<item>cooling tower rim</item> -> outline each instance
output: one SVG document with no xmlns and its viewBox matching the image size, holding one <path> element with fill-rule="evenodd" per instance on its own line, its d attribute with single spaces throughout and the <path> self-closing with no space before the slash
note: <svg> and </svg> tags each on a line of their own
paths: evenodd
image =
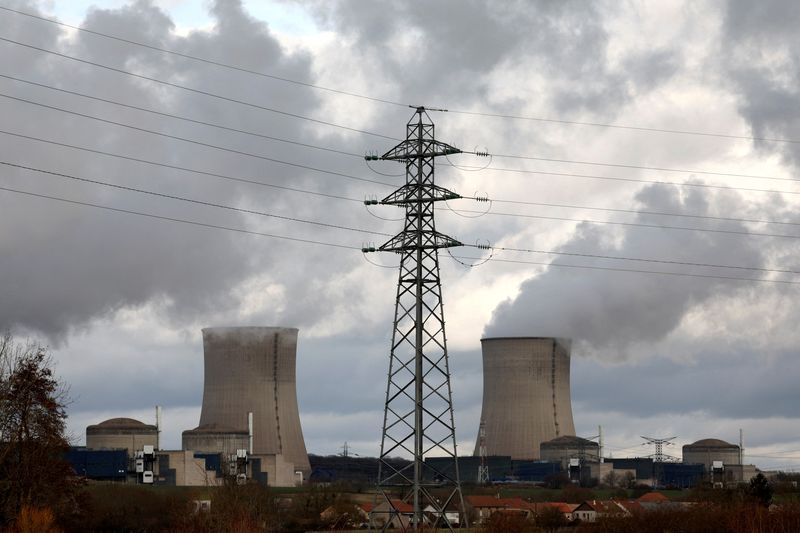
<svg viewBox="0 0 800 533">
<path fill-rule="evenodd" d="M 546 340 L 567 341 L 571 341 L 571 338 L 558 337 L 536 336 L 501 336 L 497 337 L 484 337 L 479 340 L 482 342 L 486 341 L 505 340 Z"/>
<path fill-rule="evenodd" d="M 261 332 L 265 333 L 270 332 L 299 332 L 299 328 L 292 327 L 272 326 L 213 326 L 200 329 L 203 334 L 207 332 L 215 333 L 236 332 Z"/>
<path fill-rule="evenodd" d="M 211 423 L 213 424 L 207 424 L 201 425 L 193 429 L 183 431 L 181 435 L 198 435 L 219 434 L 242 435 L 248 435 L 248 429 L 239 429 L 224 425 Z"/>
</svg>

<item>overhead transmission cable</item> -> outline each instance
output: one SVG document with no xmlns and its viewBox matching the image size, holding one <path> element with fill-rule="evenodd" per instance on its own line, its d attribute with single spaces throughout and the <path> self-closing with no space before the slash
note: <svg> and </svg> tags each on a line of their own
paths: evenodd
<svg viewBox="0 0 800 533">
<path fill-rule="evenodd" d="M 261 105 L 162 80 L 61 53 L 0 36 L 1 41 L 32 49 L 101 68 L 147 80 L 156 83 L 255 108 L 342 129 L 395 141 L 400 141 L 397 138 L 365 130 L 354 128 L 293 113 L 287 112 Z M 800 181 L 797 179 L 738 174 L 709 171 L 674 169 L 658 167 L 649 167 L 633 165 L 595 162 L 502 154 L 491 154 L 496 157 L 523 159 L 588 165 L 663 171 L 712 175 L 788 181 Z M 509 171 L 516 172 L 516 169 L 504 169 L 488 166 L 487 170 Z M 767 191 L 756 189 L 749 189 L 739 188 L 737 189 L 759 192 L 783 192 L 781 191 Z M 685 184 L 691 186 L 701 186 L 698 184 Z M 644 181 L 642 180 L 626 179 L 629 181 Z M 650 182 L 654 183 L 671 183 L 669 182 Z M 558 175 L 570 175 L 568 174 L 554 174 Z"/>
<path fill-rule="evenodd" d="M 344 196 L 301 189 L 255 180 L 195 169 L 109 152 L 36 137 L 8 131 L 0 130 L 0 134 L 7 135 L 43 143 L 120 159 L 216 178 L 311 195 L 353 202 L 363 203 L 363 200 Z M 453 210 L 454 212 L 479 214 L 484 213 L 490 215 L 565 221 L 598 224 L 606 224 L 688 231 L 737 234 L 748 236 L 759 236 L 785 238 L 800 238 L 800 236 L 752 232 L 743 232 L 732 230 L 722 230 L 706 228 L 697 228 L 628 222 L 606 221 L 560 217 L 552 217 L 541 215 L 532 215 L 526 214 L 476 211 L 464 209 Z"/>
<path fill-rule="evenodd" d="M 795 195 L 800 194 L 800 191 L 752 188 L 691 182 L 680 182 L 657 180 L 649 180 L 634 178 L 611 176 L 604 176 L 588 174 L 569 173 L 523 169 L 489 167 L 485 169 L 501 172 L 544 175 L 567 177 L 572 177 L 596 180 L 603 180 L 664 185 L 683 187 L 690 187 L 712 189 L 733 190 L 781 194 L 790 194 Z"/>
<path fill-rule="evenodd" d="M 324 91 L 343 95 L 406 108 L 406 104 L 389 100 L 348 91 L 332 88 L 288 78 L 225 63 L 145 43 L 82 27 L 69 24 L 50 18 L 6 7 L 0 5 L 0 9 L 86 33 L 138 46 L 156 51 L 173 55 L 187 59 L 262 77 Z"/>
<path fill-rule="evenodd" d="M 493 198 L 490 200 L 495 203 L 505 203 L 521 205 L 530 205 L 535 206 L 599 211 L 632 214 L 679 217 L 710 220 L 783 225 L 800 226 L 800 222 L 782 221 L 763 219 L 740 218 L 670 212 L 613 208 L 606 208 L 594 206 L 584 206 L 580 205 L 524 201 L 520 200 L 497 199 Z"/>
<path fill-rule="evenodd" d="M 23 170 L 121 190 L 189 203 L 249 214 L 330 228 L 389 237 L 393 236 L 392 234 L 287 216 L 241 208 L 217 203 L 188 198 L 173 194 L 162 193 L 146 189 L 122 185 L 65 173 L 0 160 L 0 165 Z M 501 251 L 556 255 L 624 261 L 667 264 L 713 268 L 720 268 L 779 273 L 800 274 L 798 270 L 776 269 L 757 267 L 750 267 L 670 260 L 628 257 L 586 253 L 493 246 L 466 245 L 473 248 L 484 249 L 490 248 L 494 251 Z"/>
<path fill-rule="evenodd" d="M 103 210 L 156 219 L 165 221 L 216 229 L 240 233 L 332 247 L 361 251 L 363 248 L 316 240 L 299 238 L 282 235 L 235 228 L 213 224 L 121 208 L 117 208 L 89 202 L 80 201 L 49 195 L 0 186 L 0 190 L 17 194 L 51 200 L 74 205 L 97 208 Z M 800 284 L 800 281 L 782 280 L 776 280 L 764 278 L 744 278 L 740 277 L 687 273 L 606 267 L 525 261 L 494 258 L 490 261 L 521 264 L 528 264 L 557 267 L 649 274 L 730 280 L 737 281 L 763 282 L 785 284 Z M 479 258 L 453 256 L 461 259 L 474 260 Z"/>
<path fill-rule="evenodd" d="M 19 82 L 89 99 L 161 116 L 174 119 L 233 132 L 265 139 L 299 146 L 363 159 L 363 154 L 359 154 L 278 137 L 268 135 L 256 132 L 240 129 L 169 113 L 126 103 L 53 86 L 0 73 L 0 77 Z"/>
<path fill-rule="evenodd" d="M 52 90 L 81 97 L 170 118 L 266 139 L 358 158 L 363 158 L 361 154 L 301 142 L 235 128 L 151 109 L 61 88 L 16 77 L 0 74 L 0 78 L 3 78 Z M 717 217 L 713 216 L 620 209 L 536 202 L 531 202 L 516 200 L 492 199 L 492 202 L 567 208 L 654 215 L 730 221 L 790 225 L 800 225 L 800 223 L 759 219 L 747 219 L 728 217 Z M 479 167 L 474 170 L 481 170 L 487 167 Z M 460 168 L 453 164 L 449 166 Z M 781 179 L 779 178 L 766 178 L 770 179 Z M 792 191 L 782 191 L 787 193 Z M 360 200 L 350 199 L 354 201 Z"/>
<path fill-rule="evenodd" d="M 688 174 L 697 174 L 746 178 L 785 181 L 800 181 L 798 178 L 787 178 L 771 176 L 731 173 L 715 171 L 709 171 L 686 169 L 680 169 L 664 167 L 654 167 L 638 165 L 601 162 L 576 160 L 530 156 L 499 154 L 492 153 L 492 158 L 505 158 L 573 164 L 643 170 L 657 171 Z M 494 168 L 490 166 L 484 168 L 488 170 L 493 170 Z"/>
<path fill-rule="evenodd" d="M 485 249 L 489 248 L 494 251 L 504 251 L 564 256 L 623 261 L 653 263 L 700 267 L 709 268 L 721 268 L 774 273 L 800 274 L 800 270 L 778 269 L 759 267 L 753 267 L 685 261 L 642 258 L 610 255 L 562 251 L 529 249 L 512 247 L 494 246 L 465 245 L 472 248 Z"/>
<path fill-rule="evenodd" d="M 389 187 L 394 187 L 393 184 L 354 176 L 347 174 L 317 168 L 297 163 L 292 163 L 251 153 L 223 147 L 216 145 L 135 126 L 67 109 L 6 94 L 0 93 L 1 97 L 53 110 L 142 132 L 161 136 L 194 144 L 279 163 L 356 180 L 378 184 Z M 687 182 L 674 182 L 629 178 L 540 171 L 521 169 L 510 169 L 489 167 L 490 170 L 529 174 L 537 174 L 605 180 L 633 182 L 720 189 L 800 195 L 800 191 L 760 189 Z"/>
<path fill-rule="evenodd" d="M 7 135 L 34 141 L 115 158 L 217 178 L 312 195 L 361 203 L 362 200 L 343 196 L 301 189 L 254 180 L 195 169 L 109 152 L 41 138 L 4 130 L 0 130 L 0 134 Z M 697 228 L 628 222 L 604 221 L 563 217 L 555 217 L 514 213 L 489 212 L 460 209 L 455 211 L 462 213 L 485 214 L 497 216 L 505 216 L 598 224 L 623 225 L 633 227 L 643 227 L 673 230 L 736 234 L 748 236 L 759 236 L 785 238 L 800 238 L 800 237 L 792 235 L 750 232 L 704 228 Z"/>
<path fill-rule="evenodd" d="M 526 264 L 552 267 L 606 271 L 629 273 L 659 274 L 660 275 L 701 278 L 772 283 L 793 285 L 800 284 L 800 281 L 770 279 L 768 278 L 748 278 L 710 274 L 701 274 L 681 272 L 665 271 L 658 271 L 639 269 L 632 269 L 613 267 L 607 267 L 587 265 L 578 265 L 559 263 L 552 263 L 520 260 L 505 259 L 494 257 L 487 260 L 490 262 L 496 262 L 514 264 Z M 458 256 L 453 256 L 455 259 L 479 261 L 484 259 L 480 257 Z"/>
<path fill-rule="evenodd" d="M 273 108 L 199 89 L 140 74 L 92 61 L 65 54 L 0 36 L 0 41 L 27 48 L 85 64 L 134 77 L 148 81 L 225 101 L 290 117 L 345 130 L 395 141 L 399 139 L 381 134 L 347 126 Z"/>
<path fill-rule="evenodd" d="M 205 201 L 133 187 L 62 173 L 0 160 L 1 165 L 44 174 L 121 190 L 189 203 L 249 214 L 330 228 L 389 237 L 394 236 L 391 234 L 310 220 L 241 208 L 212 202 Z"/>
<path fill-rule="evenodd" d="M 240 177 L 233 176 L 169 164 L 105 151 L 55 141 L 3 130 L 0 130 L 0 134 L 8 135 L 33 141 L 57 146 L 135 162 L 160 167 L 226 180 L 244 183 L 322 197 L 340 200 L 362 203 L 361 199 L 302 189 Z"/>
<path fill-rule="evenodd" d="M 394 188 L 393 184 L 355 176 L 348 174 L 324 169 L 298 163 L 294 163 L 253 153 L 212 144 L 196 140 L 148 129 L 83 113 L 22 98 L 0 93 L 1 97 L 85 118 L 125 128 L 145 133 L 164 137 L 201 146 L 259 159 L 312 171 L 328 174 L 353 180 L 377 184 Z"/>
<path fill-rule="evenodd" d="M 326 246 L 361 251 L 360 247 L 327 242 L 316 240 L 300 238 L 236 228 L 172 217 L 108 206 L 37 193 L 0 186 L 0 190 L 18 194 L 61 202 L 80 206 L 91 207 L 104 210 L 156 219 L 165 221 L 216 229 L 252 235 Z"/>
<path fill-rule="evenodd" d="M 408 107 L 404 103 L 392 100 L 320 85 L 293 79 L 181 52 L 96 30 L 66 23 L 47 17 L 0 5 L 0 10 L 24 16 L 68 28 L 85 33 L 106 38 L 195 61 L 274 80 L 332 93 L 399 107 Z M 447 108 L 449 113 L 494 118 L 552 123 L 659 133 L 725 138 L 732 139 L 799 144 L 800 140 L 780 138 L 750 136 L 698 131 L 648 127 L 620 124 L 570 120 L 511 114 L 496 113 L 485 111 L 463 110 Z"/>
<path fill-rule="evenodd" d="M 585 219 L 539 215 L 512 213 L 506 213 L 490 211 L 486 213 L 487 215 L 498 216 L 504 216 L 535 219 L 597 224 L 619 225 L 621 226 L 686 231 L 694 231 L 737 235 L 796 239 L 800 239 L 800 235 L 766 233 L 736 230 L 730 230 L 710 228 L 698 228 L 644 223 Z M 461 212 L 478 214 L 484 212 L 473 210 L 460 209 Z"/>
</svg>

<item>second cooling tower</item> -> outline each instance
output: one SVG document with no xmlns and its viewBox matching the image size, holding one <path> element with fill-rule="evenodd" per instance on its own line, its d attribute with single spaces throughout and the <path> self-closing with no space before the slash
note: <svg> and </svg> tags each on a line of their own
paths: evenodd
<svg viewBox="0 0 800 533">
<path fill-rule="evenodd" d="M 539 447 L 541 443 L 565 435 L 575 435 L 570 396 L 570 341 L 566 339 L 535 337 L 509 337 L 505 338 L 486 338 L 481 340 L 483 357 L 483 402 L 481 419 L 485 429 L 484 445 L 487 455 L 509 456 L 513 459 L 527 460 L 540 459 Z M 479 455 L 480 435 L 475 450 L 475 455 Z"/>
<path fill-rule="evenodd" d="M 281 455 L 297 469 L 309 473 L 310 466 L 300 424 L 296 391 L 295 370 L 298 329 L 292 328 L 263 327 L 224 327 L 202 329 L 203 336 L 205 372 L 202 408 L 199 427 L 227 427 L 246 431 L 248 411 L 253 413 L 253 453 L 257 455 Z"/>
</svg>

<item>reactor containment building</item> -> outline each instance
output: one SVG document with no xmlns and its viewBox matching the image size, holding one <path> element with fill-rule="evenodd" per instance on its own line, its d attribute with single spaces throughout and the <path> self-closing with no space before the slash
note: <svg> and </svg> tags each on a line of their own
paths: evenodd
<svg viewBox="0 0 800 533">
<path fill-rule="evenodd" d="M 308 477 L 311 471 L 300 422 L 296 388 L 296 354 L 298 329 L 275 327 L 216 327 L 202 329 L 204 354 L 204 385 L 201 415 L 198 428 L 183 432 L 183 449 L 212 452 L 227 452 L 244 444 L 248 436 L 248 413 L 252 413 L 252 443 L 250 452 L 255 456 L 278 456 Z"/>
<path fill-rule="evenodd" d="M 503 337 L 482 339 L 483 371 L 483 399 L 481 419 L 484 428 L 483 437 L 479 435 L 474 454 L 478 455 L 482 452 L 489 456 L 509 456 L 514 460 L 540 460 L 540 444 L 562 436 L 575 436 L 575 431 L 570 398 L 570 350 L 571 344 L 569 339 L 543 337 Z"/>
</svg>

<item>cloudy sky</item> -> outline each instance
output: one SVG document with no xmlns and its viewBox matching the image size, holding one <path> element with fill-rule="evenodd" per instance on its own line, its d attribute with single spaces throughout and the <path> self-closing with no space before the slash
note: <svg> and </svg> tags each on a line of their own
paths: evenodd
<svg viewBox="0 0 800 533">
<path fill-rule="evenodd" d="M 406 104 L 448 108 L 432 115 L 438 137 L 467 151 L 488 150 L 494 157 L 454 156 L 437 166 L 437 182 L 466 196 L 487 195 L 491 205 L 463 199 L 438 208 L 437 228 L 461 241 L 530 251 L 497 251 L 482 266 L 465 267 L 445 253 L 441 260 L 459 446 L 471 452 L 481 412 L 481 335 L 564 336 L 573 338 L 572 405 L 579 436 L 593 436 L 602 424 L 610 455 L 647 455 L 640 436 L 676 437 L 678 446 L 708 436 L 735 442 L 742 427 L 749 461 L 763 467 L 800 468 L 800 417 L 797 412 L 800 266 L 797 170 L 800 166 L 800 4 L 776 0 L 621 2 L 338 1 L 0 0 L 0 327 L 51 346 L 59 375 L 71 386 L 70 433 L 81 444 L 85 426 L 118 415 L 152 421 L 154 404 L 165 406 L 165 446 L 179 448 L 181 431 L 196 427 L 203 390 L 201 327 L 240 325 L 298 326 L 298 397 L 309 452 L 337 453 L 345 441 L 360 455 L 377 455 L 396 281 L 395 256 L 360 253 L 362 243 L 380 244 L 401 227 L 397 209 L 363 206 L 363 198 L 384 196 L 403 181 L 402 167 L 384 162 L 366 167 L 362 154 L 389 150 L 413 113 Z M 216 62 L 202 62 L 32 18 L 11 9 Z M 467 247 L 453 254 L 476 259 L 487 253 Z M 278 217 L 288 217 L 338 226 L 319 226 Z"/>
</svg>

